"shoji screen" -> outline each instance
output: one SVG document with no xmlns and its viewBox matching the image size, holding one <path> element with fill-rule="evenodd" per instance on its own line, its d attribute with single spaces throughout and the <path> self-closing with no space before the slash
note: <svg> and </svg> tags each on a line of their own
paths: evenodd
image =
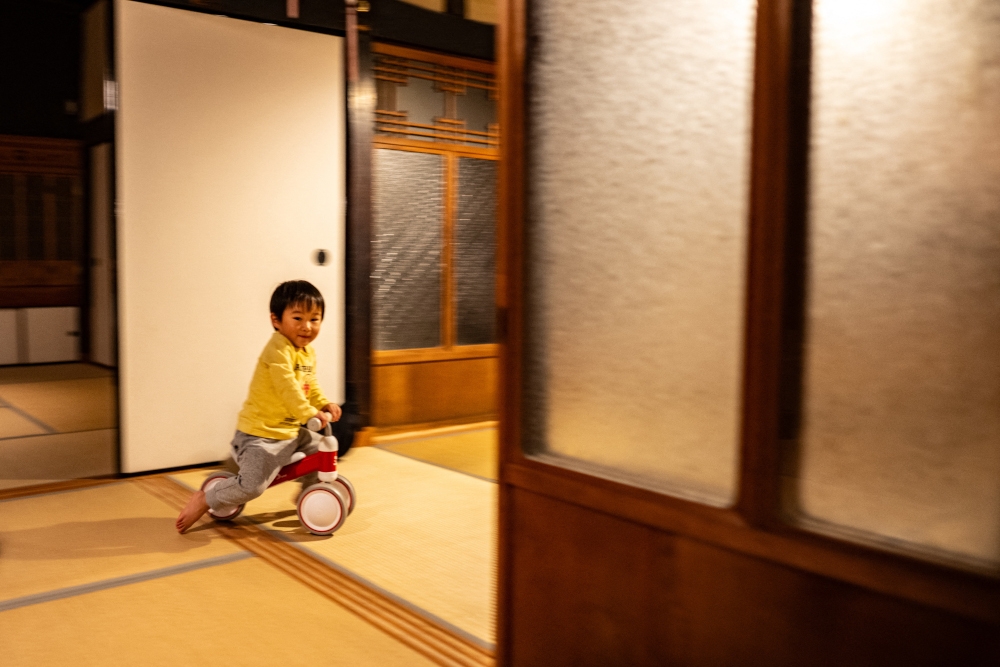
<svg viewBox="0 0 1000 667">
<path fill-rule="evenodd" d="M 268 297 L 277 283 L 289 279 L 309 279 L 325 294 L 327 309 L 323 332 L 316 342 L 320 382 L 333 400 L 343 399 L 343 314 L 344 92 L 341 38 L 128 1 L 118 1 L 116 30 L 120 101 L 117 133 L 118 233 L 123 471 L 133 472 L 223 459 L 258 355 L 272 332 L 268 318 Z M 312 261 L 317 249 L 327 249 L 330 260 L 322 267 Z"/>
</svg>

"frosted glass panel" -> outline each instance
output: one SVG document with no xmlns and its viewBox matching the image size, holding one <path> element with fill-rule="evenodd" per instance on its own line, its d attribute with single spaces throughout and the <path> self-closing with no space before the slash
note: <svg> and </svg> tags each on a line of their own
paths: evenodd
<svg viewBox="0 0 1000 667">
<path fill-rule="evenodd" d="M 992 0 L 901 0 L 863 3 L 823 0 L 816 4 L 809 269 L 804 407 L 798 480 L 792 485 L 801 511 L 812 519 L 849 529 L 861 538 L 881 538 L 979 562 L 997 562 L 1000 551 L 1000 5 Z"/>
<path fill-rule="evenodd" d="M 456 327 L 456 344 L 461 345 L 496 343 L 496 231 L 497 161 L 460 157 L 457 161 L 458 166 L 457 191 L 457 216 L 454 223 L 454 268 Z"/>
<path fill-rule="evenodd" d="M 532 4 L 530 71 L 528 275 L 525 387 L 525 447 L 529 453 L 615 479 L 717 504 L 726 504 L 733 496 L 737 457 L 741 373 L 754 2 L 747 0 L 642 0 L 608 20 L 606 3 L 590 0 L 554 0 Z"/>
<path fill-rule="evenodd" d="M 371 282 L 374 350 L 385 350 L 434 347 L 441 344 L 441 255 L 444 206 L 444 161 L 442 155 L 376 148 L 373 168 L 374 203 Z"/>
</svg>

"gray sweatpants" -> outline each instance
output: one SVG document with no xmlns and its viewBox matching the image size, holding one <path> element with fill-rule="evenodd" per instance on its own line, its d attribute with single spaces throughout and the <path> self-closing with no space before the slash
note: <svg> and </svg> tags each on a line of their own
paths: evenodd
<svg viewBox="0 0 1000 667">
<path fill-rule="evenodd" d="M 292 455 L 299 451 L 310 455 L 318 450 L 319 435 L 302 428 L 296 438 L 285 440 L 267 439 L 237 431 L 231 443 L 232 455 L 240 469 L 237 475 L 214 484 L 206 493 L 206 501 L 211 509 L 220 512 L 230 507 L 243 504 L 261 495 L 268 487 L 283 466 L 290 463 Z M 304 487 L 317 482 L 317 473 L 311 473 L 298 479 Z"/>
</svg>

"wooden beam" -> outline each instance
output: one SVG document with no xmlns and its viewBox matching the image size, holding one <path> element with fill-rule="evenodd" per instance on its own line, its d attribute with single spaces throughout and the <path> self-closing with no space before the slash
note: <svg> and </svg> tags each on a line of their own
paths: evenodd
<svg viewBox="0 0 1000 667">
<path fill-rule="evenodd" d="M 81 142 L 74 140 L 24 137 L 0 135 L 0 171 L 27 174 L 58 175 L 78 176 L 83 172 Z"/>
<path fill-rule="evenodd" d="M 336 34 L 343 34 L 345 30 L 345 7 L 344 0 L 287 0 L 283 1 L 267 0 L 137 0 L 144 2 L 183 9 L 214 14 L 223 14 L 230 17 L 254 21 L 272 23 L 283 26 Z"/>
<path fill-rule="evenodd" d="M 494 63 L 490 60 L 454 56 L 411 48 L 394 44 L 380 43 L 373 43 L 373 49 L 374 53 L 431 63 L 456 68 L 469 70 L 485 74 L 493 75 L 496 70 Z"/>
<path fill-rule="evenodd" d="M 371 289 L 370 282 L 372 207 L 372 146 L 376 99 L 369 32 L 358 29 L 348 41 L 354 52 L 346 57 L 348 106 L 347 115 L 347 203 L 345 304 L 346 318 L 346 347 L 345 370 L 348 407 L 360 416 L 361 426 L 369 426 L 371 417 Z M 366 14 L 355 15 L 363 28 Z"/>
<path fill-rule="evenodd" d="M 444 161 L 443 187 L 444 203 L 441 257 L 441 342 L 445 348 L 453 347 L 456 340 L 456 314 L 454 272 L 453 264 L 454 260 L 454 227 L 457 161 L 454 155 L 446 155 Z"/>
<path fill-rule="evenodd" d="M 494 26 L 468 20 L 458 16 L 429 10 L 397 0 L 379 0 L 371 3 L 373 32 L 376 39 L 446 53 L 489 61 L 494 60 Z"/>
<path fill-rule="evenodd" d="M 786 292 L 789 270 L 801 272 L 804 249 L 801 242 L 805 221 L 805 168 L 808 152 L 808 59 L 811 24 L 811 3 L 807 0 L 762 0 L 758 5 L 753 111 L 748 268 L 745 325 L 745 352 L 742 435 L 738 510 L 751 524 L 766 527 L 780 524 L 782 450 L 779 444 L 782 384 L 785 353 L 795 351 L 785 336 L 789 296 L 797 297 L 800 311 L 802 292 Z M 787 243 L 792 229 L 798 241 L 792 248 Z"/>
<path fill-rule="evenodd" d="M 523 264 L 526 139 L 525 135 L 527 23 L 527 0 L 508 0 L 501 4 L 497 38 L 498 118 L 503 131 L 500 137 L 500 149 L 505 158 L 499 166 L 498 227 L 501 232 L 498 249 L 498 273 L 505 278 L 498 286 L 498 341 L 501 346 L 500 370 L 500 393 L 498 397 L 499 427 L 498 562 L 496 650 L 498 666 L 512 664 L 514 602 L 513 597 L 513 571 L 514 487 L 511 482 L 512 465 L 525 459 L 521 447 L 521 402 L 523 342 L 523 312 L 524 268 Z"/>
</svg>

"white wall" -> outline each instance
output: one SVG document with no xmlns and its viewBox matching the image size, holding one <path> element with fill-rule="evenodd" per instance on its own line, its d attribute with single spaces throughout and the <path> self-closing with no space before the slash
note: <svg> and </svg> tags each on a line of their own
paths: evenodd
<svg viewBox="0 0 1000 667">
<path fill-rule="evenodd" d="M 321 289 L 328 304 L 323 334 L 316 342 L 320 382 L 333 400 L 343 401 L 344 103 L 341 38 L 121 0 L 116 3 L 120 100 L 117 165 L 119 217 L 118 244 L 123 472 L 135 472 L 223 459 L 259 353 L 272 332 L 268 320 L 268 299 L 277 282 L 305 278 Z M 310 261 L 316 248 L 332 250 L 332 262 L 321 268 Z"/>
</svg>

